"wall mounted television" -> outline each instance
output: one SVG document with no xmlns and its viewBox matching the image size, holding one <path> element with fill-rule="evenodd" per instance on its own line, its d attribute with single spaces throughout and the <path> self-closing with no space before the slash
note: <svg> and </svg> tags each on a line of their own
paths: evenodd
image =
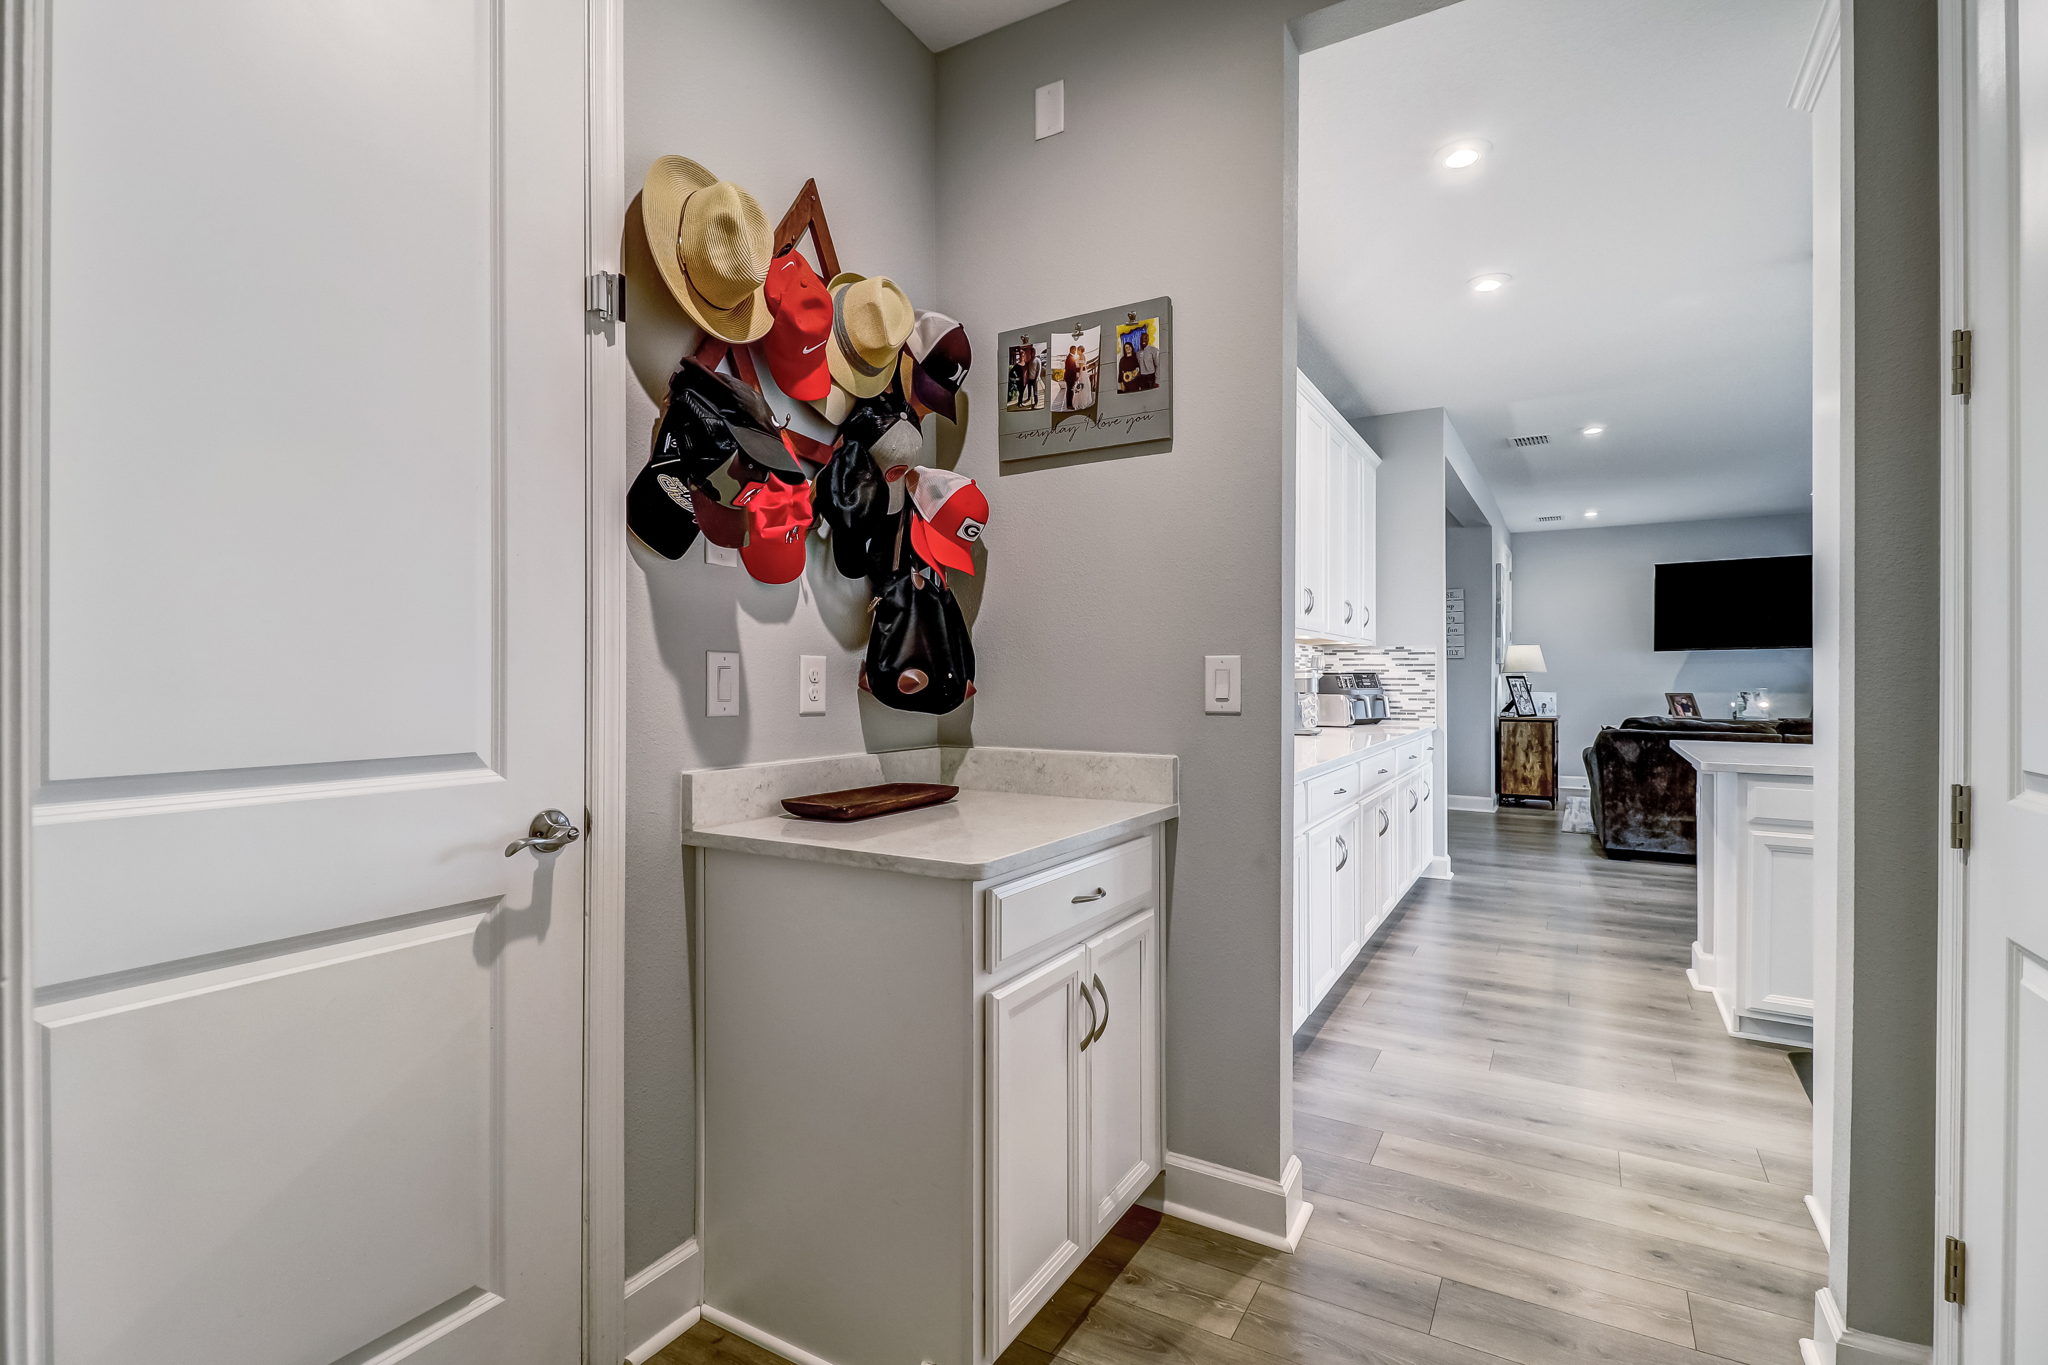
<svg viewBox="0 0 2048 1365">
<path fill-rule="evenodd" d="M 1756 650 L 1812 647 L 1812 556 L 1799 555 L 1660 564 L 1655 567 L 1654 651 Z"/>
</svg>

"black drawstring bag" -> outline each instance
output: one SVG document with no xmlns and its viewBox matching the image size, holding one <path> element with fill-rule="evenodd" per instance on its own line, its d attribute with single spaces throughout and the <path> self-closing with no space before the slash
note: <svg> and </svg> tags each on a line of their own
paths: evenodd
<svg viewBox="0 0 2048 1365">
<path fill-rule="evenodd" d="M 871 628 L 859 684 L 891 709 L 932 714 L 950 713 L 974 693 L 975 658 L 971 639 L 957 602 L 937 571 L 911 559 L 909 568 L 903 567 L 902 541 L 907 535 L 906 512 L 894 521 L 895 567 L 873 604 Z"/>
</svg>

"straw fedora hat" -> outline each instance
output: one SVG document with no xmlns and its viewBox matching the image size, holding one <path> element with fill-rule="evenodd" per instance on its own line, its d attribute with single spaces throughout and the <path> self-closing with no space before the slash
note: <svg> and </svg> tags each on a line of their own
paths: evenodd
<svg viewBox="0 0 2048 1365">
<path fill-rule="evenodd" d="M 761 339 L 774 324 L 763 289 L 773 254 L 772 230 L 759 204 L 748 192 L 686 157 L 662 156 L 650 166 L 643 185 L 642 216 L 653 260 L 678 304 L 705 330 L 727 341 L 746 344 Z"/>
<path fill-rule="evenodd" d="M 832 340 L 827 352 L 828 368 L 835 383 L 856 398 L 872 397 L 887 388 L 894 378 L 898 353 L 909 337 L 915 322 L 915 310 L 903 289 L 886 277 L 872 279 L 844 272 L 833 279 L 830 286 L 834 307 Z"/>
</svg>

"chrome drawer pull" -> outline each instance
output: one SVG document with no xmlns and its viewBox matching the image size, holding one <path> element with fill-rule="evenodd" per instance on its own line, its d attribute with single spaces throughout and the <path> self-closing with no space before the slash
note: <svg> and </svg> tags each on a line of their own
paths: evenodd
<svg viewBox="0 0 2048 1365">
<path fill-rule="evenodd" d="M 1333 795 L 1343 795 L 1348 793 L 1348 789 L 1344 788 L 1339 788 L 1334 791 Z"/>
<path fill-rule="evenodd" d="M 1102 899 L 1106 896 L 1106 888 L 1099 887 L 1090 893 L 1075 896 L 1071 898 L 1071 903 L 1076 904 L 1088 903 Z"/>
</svg>

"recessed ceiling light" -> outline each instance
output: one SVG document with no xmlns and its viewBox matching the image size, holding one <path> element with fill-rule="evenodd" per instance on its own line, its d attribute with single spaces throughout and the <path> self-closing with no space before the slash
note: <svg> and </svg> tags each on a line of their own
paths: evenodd
<svg viewBox="0 0 2048 1365">
<path fill-rule="evenodd" d="M 1471 289 L 1476 292 L 1487 293 L 1499 291 L 1513 278 L 1510 274 L 1494 273 L 1474 277 L 1468 282 Z"/>
<path fill-rule="evenodd" d="M 1593 509 L 1588 509 L 1583 514 L 1584 518 L 1589 519 L 1593 519 L 1597 518 L 1599 514 L 1597 510 Z"/>
<path fill-rule="evenodd" d="M 1598 437 L 1606 430 L 1605 426 L 1600 424 L 1594 424 L 1581 428 L 1581 435 L 1587 437 Z"/>
<path fill-rule="evenodd" d="M 1490 149 L 1490 143 L 1483 140 L 1474 139 L 1452 143 L 1438 150 L 1437 157 L 1440 165 L 1448 169 L 1459 170 L 1471 167 L 1483 158 Z"/>
</svg>

